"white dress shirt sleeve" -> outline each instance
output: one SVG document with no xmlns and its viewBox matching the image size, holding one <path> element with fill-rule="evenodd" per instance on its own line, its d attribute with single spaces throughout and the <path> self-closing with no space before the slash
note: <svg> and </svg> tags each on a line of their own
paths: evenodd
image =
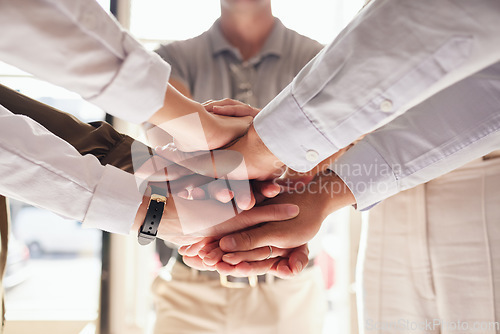
<svg viewBox="0 0 500 334">
<path fill-rule="evenodd" d="M 107 112 L 131 122 L 140 123 L 148 119 L 163 106 L 164 98 L 171 67 L 157 55 L 144 49 L 145 48 L 125 31 L 94 0 L 1 0 L 0 5 L 0 30 L 2 34 L 0 41 L 0 59 L 40 78 L 78 93 L 85 99 L 100 107 Z"/>
<path fill-rule="evenodd" d="M 84 226 L 97 228 L 115 233 L 128 234 L 135 217 L 142 198 L 138 190 L 134 176 L 109 165 L 104 167 L 95 157 L 90 155 L 82 156 L 70 145 L 27 117 L 13 114 L 0 105 L 0 174 L 2 178 L 0 189 L 0 194 L 50 210 L 64 217 L 83 222 Z"/>
<path fill-rule="evenodd" d="M 500 62 L 446 89 L 408 111 L 403 115 L 367 136 L 338 159 L 331 169 L 335 171 L 351 190 L 356 199 L 358 209 L 364 209 L 388 197 L 444 174 L 492 151 L 500 149 Z"/>
<path fill-rule="evenodd" d="M 296 171 L 304 172 L 310 170 L 321 161 L 351 143 L 362 135 L 370 132 L 389 122 L 412 107 L 445 88 L 494 63 L 500 59 L 500 2 L 496 0 L 447 0 L 425 1 L 403 0 L 375 0 L 365 7 L 334 41 L 300 72 L 293 82 L 255 118 L 255 129 L 265 144 L 277 158 Z"/>
</svg>

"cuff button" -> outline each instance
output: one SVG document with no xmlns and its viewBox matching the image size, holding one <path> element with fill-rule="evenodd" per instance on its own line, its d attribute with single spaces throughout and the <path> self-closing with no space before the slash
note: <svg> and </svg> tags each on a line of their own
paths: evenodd
<svg viewBox="0 0 500 334">
<path fill-rule="evenodd" d="M 313 162 L 317 161 L 319 157 L 319 153 L 317 151 L 313 150 L 308 150 L 306 153 L 306 159 L 311 162 Z"/>
<path fill-rule="evenodd" d="M 388 113 L 393 111 L 393 105 L 392 101 L 388 100 L 384 100 L 380 105 L 380 110 L 383 112 Z"/>
</svg>

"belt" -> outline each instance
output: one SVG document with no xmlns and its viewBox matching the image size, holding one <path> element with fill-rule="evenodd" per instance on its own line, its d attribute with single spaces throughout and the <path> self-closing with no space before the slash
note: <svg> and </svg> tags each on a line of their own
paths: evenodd
<svg viewBox="0 0 500 334">
<path fill-rule="evenodd" d="M 280 278 L 270 274 L 254 275 L 246 277 L 237 277 L 229 275 L 222 275 L 215 271 L 202 271 L 192 268 L 188 266 L 184 263 L 181 255 L 176 252 L 176 256 L 173 256 L 178 263 L 188 268 L 194 272 L 198 275 L 211 279 L 215 280 L 219 280 L 222 286 L 228 288 L 240 288 L 255 287 L 259 284 L 265 283 L 270 284 L 277 280 L 283 280 Z M 307 268 L 314 266 L 314 259 L 311 259 L 306 267 Z"/>
</svg>

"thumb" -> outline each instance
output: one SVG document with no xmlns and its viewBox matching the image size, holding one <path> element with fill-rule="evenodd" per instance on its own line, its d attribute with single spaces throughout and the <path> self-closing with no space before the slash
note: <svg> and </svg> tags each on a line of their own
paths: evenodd
<svg viewBox="0 0 500 334">
<path fill-rule="evenodd" d="M 296 275 L 302 271 L 307 265 L 309 261 L 309 251 L 308 246 L 309 245 L 305 244 L 293 250 L 291 254 L 289 256 L 289 266 L 292 271 L 294 275 Z"/>
<path fill-rule="evenodd" d="M 256 116 L 259 112 L 259 110 L 248 105 L 232 105 L 230 106 L 213 106 L 212 108 L 212 112 L 219 115 L 225 116 L 242 117 L 251 116 L 252 118 Z"/>
<path fill-rule="evenodd" d="M 309 252 L 307 244 L 305 244 L 292 250 L 290 254 L 288 255 L 288 259 L 284 259 L 277 263 L 277 265 L 270 271 L 274 275 L 283 279 L 291 278 L 300 273 L 307 265 L 309 261 L 308 254 L 309 256 Z"/>
<path fill-rule="evenodd" d="M 190 170 L 198 174 L 216 178 L 222 177 L 237 169 L 243 163 L 243 157 L 239 152 L 231 150 L 200 151 L 194 152 L 184 152 L 178 149 L 175 145 L 170 144 L 165 146 L 156 148 L 155 151 L 158 155 Z"/>
<path fill-rule="evenodd" d="M 265 246 L 273 246 L 283 248 L 290 248 L 299 246 L 308 240 L 304 240 L 304 236 L 287 228 L 287 225 L 270 222 L 257 227 L 240 231 L 239 232 L 224 236 L 220 241 L 220 246 L 223 251 L 228 252 L 246 251 Z M 255 208 L 246 212 L 251 212 Z M 243 212 L 240 216 L 244 214 Z"/>
<path fill-rule="evenodd" d="M 235 231 L 243 230 L 256 225 L 272 221 L 281 221 L 291 219 L 295 217 L 299 214 L 299 206 L 292 204 L 271 204 L 265 206 L 255 207 L 248 211 L 244 211 L 223 223 L 213 227 L 213 235 L 226 235 Z M 254 246 L 249 249 L 255 248 Z"/>
</svg>

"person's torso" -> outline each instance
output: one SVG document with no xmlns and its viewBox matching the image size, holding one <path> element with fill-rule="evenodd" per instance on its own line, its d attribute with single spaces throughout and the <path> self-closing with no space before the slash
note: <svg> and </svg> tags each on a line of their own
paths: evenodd
<svg viewBox="0 0 500 334">
<path fill-rule="evenodd" d="M 270 36 L 263 48 L 257 55 L 248 60 L 243 61 L 237 49 L 228 45 L 220 46 L 220 44 L 229 44 L 225 41 L 218 40 L 214 43 L 214 33 L 210 30 L 199 36 L 187 41 L 175 42 L 160 49 L 159 54 L 172 65 L 172 79 L 179 79 L 187 85 L 195 101 L 202 102 L 213 99 L 233 98 L 249 104 L 258 108 L 262 108 L 275 97 L 289 84 L 298 73 L 322 48 L 321 44 L 286 28 L 279 22 L 279 29 Z"/>
</svg>

